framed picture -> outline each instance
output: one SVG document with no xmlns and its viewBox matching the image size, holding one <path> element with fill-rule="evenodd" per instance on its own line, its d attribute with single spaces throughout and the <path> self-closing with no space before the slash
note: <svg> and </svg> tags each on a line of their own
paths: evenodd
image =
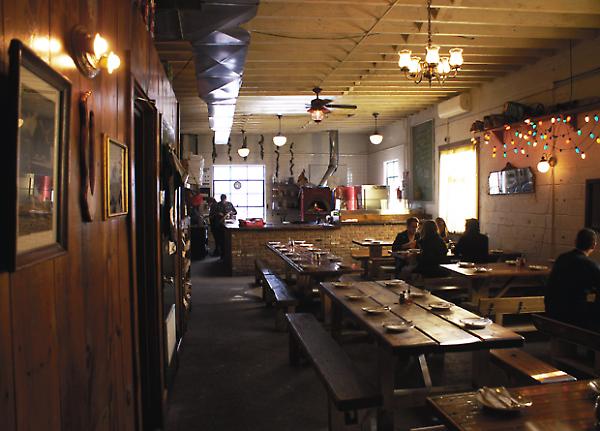
<svg viewBox="0 0 600 431">
<path fill-rule="evenodd" d="M 40 261 L 65 253 L 67 249 L 67 207 L 68 145 L 71 83 L 18 40 L 12 40 L 9 49 L 8 113 L 6 131 L 8 138 L 6 142 L 2 170 L 5 178 L 1 185 L 5 204 L 1 211 L 2 217 L 1 228 L 5 229 L 6 245 L 3 249 L 3 263 L 8 271 L 14 271 Z"/>
<path fill-rule="evenodd" d="M 127 146 L 110 137 L 105 134 L 104 141 L 104 187 L 105 215 L 107 218 L 128 214 L 128 150 Z"/>
</svg>

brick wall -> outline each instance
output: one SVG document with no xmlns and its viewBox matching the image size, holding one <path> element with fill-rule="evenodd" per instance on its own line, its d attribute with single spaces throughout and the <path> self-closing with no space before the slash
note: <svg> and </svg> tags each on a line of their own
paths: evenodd
<svg viewBox="0 0 600 431">
<path fill-rule="evenodd" d="M 279 241 L 286 242 L 290 239 L 303 240 L 313 243 L 318 247 L 327 250 L 341 257 L 347 262 L 351 262 L 351 250 L 360 247 L 352 243 L 352 239 L 374 238 L 384 240 L 393 240 L 397 234 L 404 229 L 404 224 L 371 224 L 367 225 L 349 224 L 334 228 L 306 229 L 282 229 L 272 230 L 268 229 L 244 230 L 233 229 L 229 230 L 231 237 L 231 269 L 232 275 L 248 275 L 254 273 L 254 262 L 256 258 L 260 258 L 269 263 L 272 268 L 279 271 L 284 271 L 284 264 L 274 253 L 267 249 L 265 245 L 267 241 Z"/>
</svg>

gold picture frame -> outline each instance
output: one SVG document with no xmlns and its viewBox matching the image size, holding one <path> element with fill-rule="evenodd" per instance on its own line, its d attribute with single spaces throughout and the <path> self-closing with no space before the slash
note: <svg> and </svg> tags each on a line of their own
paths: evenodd
<svg viewBox="0 0 600 431">
<path fill-rule="evenodd" d="M 129 205 L 129 185 L 128 181 L 129 175 L 129 168 L 128 147 L 107 135 L 104 135 L 103 143 L 104 143 L 103 161 L 104 167 L 104 212 L 105 218 L 109 218 L 128 214 Z"/>
</svg>

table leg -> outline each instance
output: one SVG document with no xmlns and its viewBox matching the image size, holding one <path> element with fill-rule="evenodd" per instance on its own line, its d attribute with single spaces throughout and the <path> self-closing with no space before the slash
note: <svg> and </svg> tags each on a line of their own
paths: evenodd
<svg viewBox="0 0 600 431">
<path fill-rule="evenodd" d="M 393 425 L 395 405 L 394 403 L 395 399 L 394 391 L 395 389 L 395 378 L 398 359 L 392 352 L 379 345 L 378 354 L 379 388 L 383 399 L 383 407 L 380 412 L 382 416 L 379 421 L 379 423 L 385 423 L 387 418 L 392 421 L 392 429 L 394 429 Z"/>
<path fill-rule="evenodd" d="M 472 352 L 472 384 L 474 388 L 478 388 L 483 386 L 489 384 L 490 370 L 490 363 L 491 359 L 489 350 L 485 349 L 483 350 L 479 350 Z"/>
<path fill-rule="evenodd" d="M 330 297 L 321 290 L 320 291 L 321 309 L 323 321 L 324 325 L 328 325 L 332 323 L 332 302 Z"/>
<path fill-rule="evenodd" d="M 471 303 L 478 305 L 480 298 L 489 298 L 489 286 L 486 279 L 482 278 L 475 278 L 470 280 Z"/>
<path fill-rule="evenodd" d="M 382 255 L 383 246 L 379 245 L 374 245 L 376 246 L 370 246 L 369 249 L 369 256 L 372 257 L 381 257 Z"/>
<path fill-rule="evenodd" d="M 343 315 L 342 308 L 338 304 L 332 303 L 330 299 L 331 309 L 331 316 L 330 314 L 331 322 L 331 332 L 332 336 L 335 340 L 340 341 L 341 337 L 342 321 Z"/>
</svg>

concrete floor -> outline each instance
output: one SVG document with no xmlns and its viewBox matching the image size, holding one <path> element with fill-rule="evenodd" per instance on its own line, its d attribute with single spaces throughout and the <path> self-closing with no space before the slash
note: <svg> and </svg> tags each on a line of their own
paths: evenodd
<svg viewBox="0 0 600 431">
<path fill-rule="evenodd" d="M 169 407 L 166 423 L 166 431 L 327 431 L 327 401 L 326 392 L 310 366 L 291 367 L 288 362 L 288 334 L 274 331 L 273 310 L 266 309 L 258 297 L 258 290 L 251 288 L 252 277 L 219 277 L 220 266 L 214 257 L 193 264 L 193 308 L 180 359 L 179 369 L 170 392 Z M 450 384 L 467 382 L 470 377 L 471 359 L 470 354 L 450 354 L 444 359 L 431 357 L 430 365 L 434 382 Z M 376 378 L 376 347 L 364 341 L 345 344 L 345 349 L 365 375 Z M 396 430 L 407 430 L 412 427 L 436 424 L 427 407 L 398 412 L 396 419 Z M 406 386 L 419 385 L 418 370 L 412 365 L 399 377 Z M 532 349 L 540 348 L 533 343 Z"/>
</svg>

